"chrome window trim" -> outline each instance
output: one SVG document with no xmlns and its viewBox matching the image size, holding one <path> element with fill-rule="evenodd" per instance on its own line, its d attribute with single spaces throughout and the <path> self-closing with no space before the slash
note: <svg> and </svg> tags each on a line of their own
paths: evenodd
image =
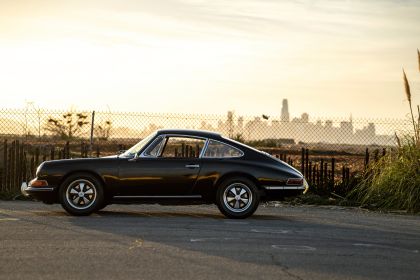
<svg viewBox="0 0 420 280">
<path fill-rule="evenodd" d="M 201 158 L 202 155 L 207 143 L 208 143 L 209 138 L 204 137 L 200 136 L 191 135 L 177 134 L 162 134 L 156 137 L 143 151 L 140 155 L 139 157 L 144 158 L 159 158 L 162 152 L 163 144 L 159 149 L 158 156 L 145 155 L 145 153 L 152 144 L 156 141 L 161 138 L 173 137 L 186 138 L 190 138 L 204 140 L 205 142 L 198 158 Z"/>
<path fill-rule="evenodd" d="M 165 147 L 167 143 L 168 140 L 169 139 L 164 136 L 162 140 L 158 151 L 157 156 L 154 157 L 160 157 L 161 153 L 162 153 L 163 147 Z"/>
<path fill-rule="evenodd" d="M 209 138 L 207 138 L 202 150 L 199 156 L 199 158 L 203 158 L 206 150 L 207 150 L 208 145 L 211 139 Z"/>
<path fill-rule="evenodd" d="M 156 156 L 148 155 L 145 154 L 146 152 L 149 148 L 151 146 L 157 141 L 160 141 L 160 139 L 165 138 L 161 136 L 163 135 L 160 135 L 158 136 L 152 141 L 147 146 L 142 152 L 139 156 L 139 157 L 144 158 L 157 158 Z M 160 154 L 160 149 L 159 152 Z"/>
<path fill-rule="evenodd" d="M 202 158 L 219 159 L 226 159 L 235 158 L 239 158 L 244 156 L 244 152 L 240 149 L 234 146 L 224 142 L 210 138 L 208 138 L 208 142 L 213 141 L 216 142 L 217 142 L 230 147 L 234 149 L 239 151 L 242 154 L 238 156 L 220 157 L 207 157 L 206 158 L 205 153 L 204 151 L 203 156 Z M 206 148 L 205 146 L 206 150 L 205 151 L 207 151 L 208 145 L 210 143 L 207 143 Z"/>
</svg>

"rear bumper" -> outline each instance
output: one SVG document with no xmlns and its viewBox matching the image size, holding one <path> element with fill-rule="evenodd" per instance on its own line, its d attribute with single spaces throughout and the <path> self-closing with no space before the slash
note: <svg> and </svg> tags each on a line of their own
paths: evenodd
<svg viewBox="0 0 420 280">
<path fill-rule="evenodd" d="M 303 183 L 304 184 L 293 186 L 295 185 L 267 186 L 263 186 L 263 188 L 268 198 L 273 198 L 289 196 L 295 196 L 300 194 L 304 194 L 309 190 L 309 186 L 305 179 Z"/>
</svg>

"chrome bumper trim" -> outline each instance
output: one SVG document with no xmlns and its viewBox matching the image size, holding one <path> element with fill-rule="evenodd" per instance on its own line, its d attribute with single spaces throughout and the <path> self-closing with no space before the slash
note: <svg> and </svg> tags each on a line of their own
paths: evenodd
<svg viewBox="0 0 420 280">
<path fill-rule="evenodd" d="M 34 187 L 29 187 L 24 190 L 26 191 L 52 191 L 55 189 L 52 187 L 40 187 L 32 188 Z"/>
<path fill-rule="evenodd" d="M 303 185 L 299 186 L 262 186 L 267 190 L 304 190 L 307 188 Z"/>
</svg>

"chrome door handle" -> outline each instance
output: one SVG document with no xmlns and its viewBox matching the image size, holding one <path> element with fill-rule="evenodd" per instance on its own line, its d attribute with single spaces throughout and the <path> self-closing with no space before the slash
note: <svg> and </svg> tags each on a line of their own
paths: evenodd
<svg viewBox="0 0 420 280">
<path fill-rule="evenodd" d="M 184 166 L 187 168 L 199 168 L 200 167 L 199 164 L 188 164 Z"/>
</svg>

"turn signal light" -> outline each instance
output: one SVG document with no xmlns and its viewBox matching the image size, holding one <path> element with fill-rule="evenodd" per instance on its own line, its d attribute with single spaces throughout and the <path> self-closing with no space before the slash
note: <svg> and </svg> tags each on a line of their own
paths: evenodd
<svg viewBox="0 0 420 280">
<path fill-rule="evenodd" d="M 303 185 L 303 178 L 289 178 L 286 183 L 286 185 L 299 185 L 299 186 Z"/>
<path fill-rule="evenodd" d="M 29 184 L 30 187 L 46 187 L 48 186 L 48 182 L 46 180 L 42 180 L 34 179 L 30 181 Z"/>
</svg>

